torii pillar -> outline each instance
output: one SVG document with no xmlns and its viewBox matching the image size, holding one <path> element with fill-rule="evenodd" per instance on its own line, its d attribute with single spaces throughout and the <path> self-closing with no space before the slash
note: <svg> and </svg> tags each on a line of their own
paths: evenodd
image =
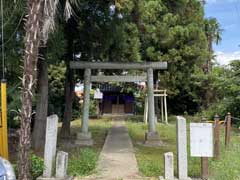
<svg viewBox="0 0 240 180">
<path fill-rule="evenodd" d="M 75 144 L 85 146 L 92 146 L 93 144 L 93 142 L 91 132 L 88 131 L 89 123 L 89 115 L 90 97 L 90 90 L 91 74 L 91 70 L 90 68 L 86 68 L 84 74 L 84 94 L 83 111 L 83 115 L 81 123 L 81 132 L 77 134 L 77 138 L 75 142 Z"/>
<path fill-rule="evenodd" d="M 152 68 L 148 68 L 147 71 L 147 89 L 148 97 L 147 95 L 148 101 L 148 132 L 146 132 L 145 137 L 145 144 L 151 146 L 159 146 L 162 144 L 160 140 L 160 137 L 156 129 L 155 115 L 154 98 L 154 89 L 153 74 L 153 70 Z"/>
</svg>

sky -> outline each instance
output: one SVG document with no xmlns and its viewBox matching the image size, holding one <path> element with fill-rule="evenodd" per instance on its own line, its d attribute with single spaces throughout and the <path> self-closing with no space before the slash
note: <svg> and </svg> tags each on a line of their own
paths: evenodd
<svg viewBox="0 0 240 180">
<path fill-rule="evenodd" d="M 206 0 L 205 11 L 205 16 L 208 17 L 216 17 L 220 24 L 222 29 L 223 29 L 222 40 L 219 45 L 214 45 L 214 50 L 216 55 L 216 59 L 219 64 L 222 65 L 227 65 L 231 60 L 240 59 L 240 5 L 240 0 Z"/>
</svg>

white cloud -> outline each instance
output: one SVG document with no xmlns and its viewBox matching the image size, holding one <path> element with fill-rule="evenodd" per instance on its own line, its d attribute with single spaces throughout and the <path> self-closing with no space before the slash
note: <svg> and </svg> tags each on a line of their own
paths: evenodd
<svg viewBox="0 0 240 180">
<path fill-rule="evenodd" d="M 234 2 L 237 0 L 206 0 L 206 3 L 210 4 L 217 3 L 223 3 L 230 2 Z"/>
<path fill-rule="evenodd" d="M 230 52 L 221 52 L 219 51 L 215 53 L 216 57 L 217 58 L 215 58 L 217 62 L 221 65 L 226 65 L 230 63 L 230 61 L 235 60 L 240 60 L 240 51 Z"/>
</svg>

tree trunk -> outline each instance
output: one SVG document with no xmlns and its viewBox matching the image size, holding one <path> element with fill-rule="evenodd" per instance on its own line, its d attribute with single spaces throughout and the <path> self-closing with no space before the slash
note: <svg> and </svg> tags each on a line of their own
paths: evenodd
<svg viewBox="0 0 240 180">
<path fill-rule="evenodd" d="M 48 111 L 48 64 L 46 60 L 47 59 L 39 59 L 38 62 L 38 81 L 37 79 L 38 85 L 38 92 L 37 99 L 36 114 L 34 123 L 33 138 L 33 142 L 32 144 L 35 151 L 43 150 L 41 149 L 44 147 L 45 141 L 46 123 Z M 45 54 L 45 52 L 42 53 Z"/>
<path fill-rule="evenodd" d="M 22 100 L 21 119 L 21 123 L 19 145 L 19 149 L 18 172 L 18 180 L 31 180 L 30 169 L 30 161 L 29 159 L 31 143 L 30 128 L 32 112 L 32 99 L 33 93 L 32 95 L 34 85 L 36 81 L 36 72 L 38 56 L 38 49 L 40 44 L 41 30 L 41 22 L 43 14 L 43 0 L 28 0 L 28 17 L 25 26 L 26 33 L 25 42 L 24 66 L 23 72 L 22 85 Z"/>
<path fill-rule="evenodd" d="M 74 98 L 74 87 L 75 87 L 73 71 L 74 70 L 70 69 L 70 61 L 73 60 L 74 48 L 74 44 L 73 40 L 74 38 L 74 34 L 77 30 L 76 29 L 77 24 L 73 18 L 70 18 L 66 24 L 65 25 L 64 31 L 66 39 L 67 39 L 67 50 L 65 56 L 65 63 L 67 68 L 66 71 L 65 90 L 65 105 L 64 114 L 61 131 L 60 133 L 62 137 L 66 137 L 70 136 L 70 128 L 72 116 L 72 106 Z"/>
<path fill-rule="evenodd" d="M 74 98 L 74 85 L 75 85 L 73 77 L 73 70 L 71 69 L 70 68 L 68 63 L 66 73 L 65 90 L 65 107 L 63 120 L 62 124 L 61 135 L 62 137 L 66 137 L 70 136 L 70 127 L 72 116 L 72 106 Z"/>
</svg>

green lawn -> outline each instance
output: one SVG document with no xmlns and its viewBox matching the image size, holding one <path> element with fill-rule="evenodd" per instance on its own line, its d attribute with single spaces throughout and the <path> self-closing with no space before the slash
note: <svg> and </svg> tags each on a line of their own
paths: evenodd
<svg viewBox="0 0 240 180">
<path fill-rule="evenodd" d="M 177 163 L 176 150 L 176 129 L 175 122 L 171 122 L 169 125 L 159 124 L 157 125 L 157 129 L 164 144 L 162 147 L 156 147 L 158 148 L 150 147 L 144 147 L 138 143 L 144 141 L 144 135 L 147 130 L 147 126 L 141 122 L 136 122 L 137 120 L 132 121 L 132 118 L 127 123 L 130 135 L 133 141 L 136 153 L 136 157 L 138 162 L 139 168 L 141 172 L 144 176 L 157 177 L 160 175 L 163 175 L 163 154 L 166 152 L 174 152 L 175 175 L 177 168 L 176 161 Z M 214 161 L 212 158 L 209 160 L 211 176 L 210 178 L 216 180 L 239 180 L 240 178 L 239 174 L 240 170 L 240 144 L 239 137 L 240 131 L 236 128 L 232 133 L 232 142 L 230 148 L 227 150 L 225 150 L 223 142 L 224 142 L 224 127 L 222 127 L 221 138 L 221 156 L 219 161 Z M 188 171 L 190 177 L 200 177 L 200 158 L 188 157 Z M 189 141 L 189 133 L 188 135 L 188 143 Z M 192 120 L 195 118 L 189 118 Z M 188 150 L 189 152 L 189 145 Z"/>
</svg>

